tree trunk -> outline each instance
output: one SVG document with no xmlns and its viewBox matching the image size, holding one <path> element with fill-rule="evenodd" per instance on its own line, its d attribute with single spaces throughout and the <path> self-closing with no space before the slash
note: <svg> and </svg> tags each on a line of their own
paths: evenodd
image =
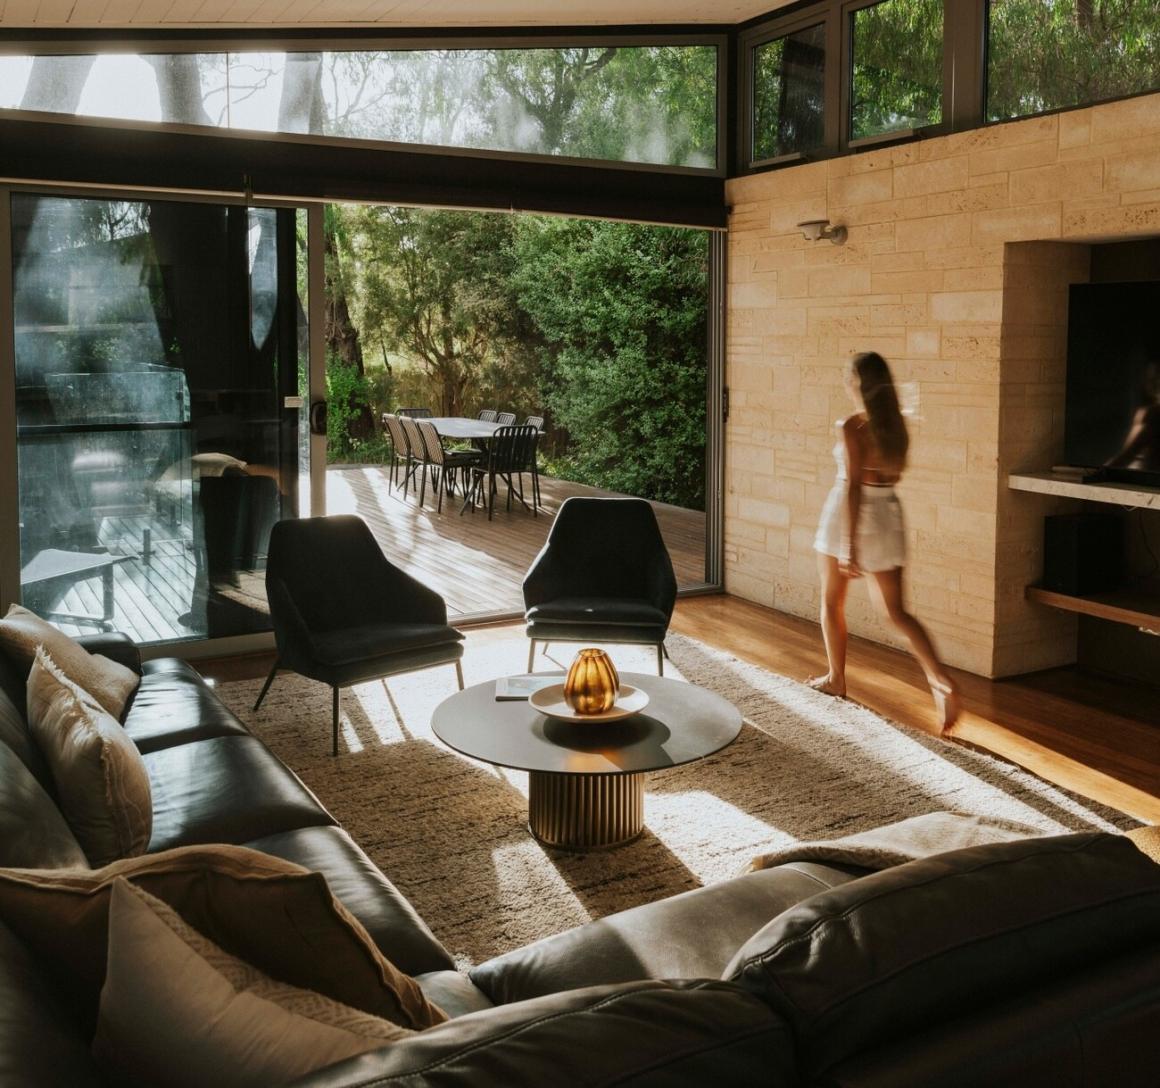
<svg viewBox="0 0 1160 1088">
<path fill-rule="evenodd" d="M 72 56 L 38 56 L 34 59 L 28 82 L 19 107 L 24 110 L 35 110 L 75 115 L 83 89 L 96 58 L 92 55 Z"/>
</svg>

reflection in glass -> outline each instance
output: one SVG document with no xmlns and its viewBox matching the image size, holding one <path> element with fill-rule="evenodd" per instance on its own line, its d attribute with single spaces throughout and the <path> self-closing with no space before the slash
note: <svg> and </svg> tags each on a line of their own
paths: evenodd
<svg viewBox="0 0 1160 1088">
<path fill-rule="evenodd" d="M 0 57 L 0 107 L 267 131 L 698 167 L 716 165 L 716 47 L 694 46 L 593 46 L 491 50 L 403 50 L 208 54 Z"/>
<path fill-rule="evenodd" d="M 16 371 L 22 594 L 27 606 L 80 631 L 116 627 L 144 644 L 269 629 L 263 578 L 266 538 L 275 519 L 295 514 L 298 458 L 297 414 L 281 411 L 282 396 L 298 391 L 298 319 L 293 267 L 281 275 L 277 254 L 294 243 L 294 213 L 199 204 L 86 200 L 17 194 L 12 197 Z"/>
<path fill-rule="evenodd" d="M 854 11 L 851 20 L 853 75 L 851 95 L 850 139 L 859 139 L 905 129 L 917 129 L 941 122 L 943 63 L 943 0 L 886 0 L 876 5 Z"/>
<path fill-rule="evenodd" d="M 999 120 L 1148 91 L 1160 87 L 1160 4 L 1135 0 L 1102 0 L 1097 5 L 1085 0 L 991 0 L 988 31 L 987 119 Z"/>
<path fill-rule="evenodd" d="M 754 51 L 754 98 L 753 161 L 759 161 L 817 147 L 823 142 L 825 45 L 825 24 L 819 24 L 758 46 Z"/>
</svg>

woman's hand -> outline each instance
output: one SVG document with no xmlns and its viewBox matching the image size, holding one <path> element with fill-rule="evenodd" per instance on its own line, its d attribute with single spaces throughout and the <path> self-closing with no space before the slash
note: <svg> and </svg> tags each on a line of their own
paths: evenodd
<svg viewBox="0 0 1160 1088">
<path fill-rule="evenodd" d="M 855 579 L 861 577 L 862 573 L 855 553 L 852 551 L 839 559 L 839 568 L 843 575 L 850 579 Z"/>
</svg>

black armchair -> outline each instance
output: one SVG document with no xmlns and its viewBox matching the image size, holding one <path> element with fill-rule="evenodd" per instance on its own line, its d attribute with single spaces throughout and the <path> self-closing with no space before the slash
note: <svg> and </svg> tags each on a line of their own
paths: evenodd
<svg viewBox="0 0 1160 1088">
<path fill-rule="evenodd" d="M 461 664 L 463 634 L 448 625 L 445 603 L 439 595 L 387 561 L 365 522 L 352 515 L 279 521 L 272 529 L 269 545 L 266 584 L 278 655 L 253 709 L 257 711 L 279 669 L 289 670 L 332 686 L 332 754 L 337 755 L 340 687 L 443 664 L 455 664 L 459 689 L 464 688 Z"/>
<path fill-rule="evenodd" d="M 522 582 L 528 635 L 530 641 L 528 671 L 533 669 L 536 642 L 599 642 L 656 645 L 658 673 L 663 674 L 664 642 L 675 602 L 677 587 L 674 571 L 651 505 L 643 499 L 571 497 L 562 504 L 543 547 Z"/>
</svg>

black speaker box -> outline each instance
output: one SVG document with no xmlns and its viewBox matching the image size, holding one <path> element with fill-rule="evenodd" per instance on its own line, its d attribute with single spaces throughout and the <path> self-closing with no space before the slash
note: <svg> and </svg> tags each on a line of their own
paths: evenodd
<svg viewBox="0 0 1160 1088">
<path fill-rule="evenodd" d="M 1050 590 L 1076 596 L 1086 596 L 1115 590 L 1121 586 L 1124 559 L 1123 518 L 1114 514 L 1049 515 L 1045 517 L 1043 587 Z"/>
</svg>

